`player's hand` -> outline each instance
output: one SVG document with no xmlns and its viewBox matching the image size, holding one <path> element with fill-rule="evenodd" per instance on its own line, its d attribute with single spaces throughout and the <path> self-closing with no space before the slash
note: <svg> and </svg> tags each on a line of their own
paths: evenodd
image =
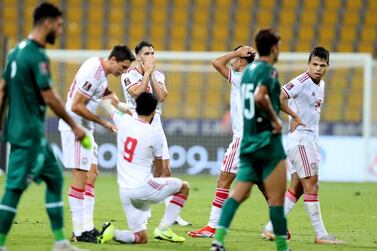
<svg viewBox="0 0 377 251">
<path fill-rule="evenodd" d="M 291 122 L 289 132 L 292 133 L 299 125 L 304 126 L 306 126 L 302 121 L 300 117 L 296 116 L 295 118 L 294 116 L 292 123 Z"/>
<path fill-rule="evenodd" d="M 152 73 L 155 69 L 155 63 L 154 58 L 151 57 L 147 57 L 144 62 L 143 67 L 145 72 L 150 73 Z"/>
<path fill-rule="evenodd" d="M 112 132 L 117 133 L 117 127 L 109 122 L 107 121 L 106 120 L 103 124 L 104 127 Z"/>
<path fill-rule="evenodd" d="M 239 55 L 239 57 L 250 57 L 248 56 L 254 55 L 254 57 L 256 53 L 253 47 L 249 46 L 243 46 L 238 49 L 237 50 L 237 51 Z"/>
<path fill-rule="evenodd" d="M 278 117 L 276 120 L 271 122 L 272 128 L 273 128 L 272 133 L 274 134 L 278 134 L 282 132 L 283 126 L 281 121 Z"/>
<path fill-rule="evenodd" d="M 81 141 L 85 136 L 86 134 L 85 130 L 80 126 L 76 126 L 72 128 L 72 130 L 77 140 Z"/>
</svg>

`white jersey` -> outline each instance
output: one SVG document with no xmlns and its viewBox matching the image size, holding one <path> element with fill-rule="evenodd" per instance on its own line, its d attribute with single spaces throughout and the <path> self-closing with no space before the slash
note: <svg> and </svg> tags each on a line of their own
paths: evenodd
<svg viewBox="0 0 377 251">
<path fill-rule="evenodd" d="M 152 169 L 153 160 L 156 159 L 162 158 L 163 140 L 160 132 L 148 123 L 117 111 L 111 116 L 118 129 L 117 136 L 117 147 L 118 151 L 117 158 L 117 165 L 118 183 L 121 188 L 137 188 L 146 184 L 149 180 L 153 178 Z"/>
<path fill-rule="evenodd" d="M 306 126 L 298 126 L 294 132 L 288 134 L 287 142 L 288 144 L 288 149 L 294 146 L 312 142 L 318 145 L 319 130 L 319 126 L 321 107 L 324 101 L 324 92 L 325 82 L 322 80 L 317 84 L 310 78 L 307 72 L 305 72 L 292 80 L 281 88 L 285 92 L 289 99 L 288 104 L 291 109 L 298 115 Z M 292 119 L 290 116 L 289 120 L 290 124 Z"/>
<path fill-rule="evenodd" d="M 128 92 L 129 88 L 137 84 L 142 81 L 143 77 L 143 75 L 136 69 L 138 68 L 130 68 L 127 72 L 127 73 L 122 74 L 121 79 L 121 83 L 123 90 L 126 102 L 129 107 L 134 110 L 136 109 L 136 102 L 134 98 Z M 165 85 L 165 77 L 163 73 L 157 70 L 152 73 L 159 84 Z M 146 91 L 147 92 L 153 93 L 153 90 L 151 80 L 148 84 Z M 156 110 L 156 112 L 161 114 L 161 103 L 158 103 Z"/>
<path fill-rule="evenodd" d="M 66 102 L 65 107 L 66 110 L 77 123 L 91 131 L 94 130 L 94 122 L 85 119 L 77 114 L 71 110 L 73 101 L 76 94 L 78 92 L 89 98 L 89 102 L 86 106 L 93 114 L 96 113 L 97 108 L 108 86 L 108 82 L 104 70 L 102 63 L 102 58 L 96 57 L 91 57 L 84 62 L 81 66 L 77 73 L 68 93 Z M 60 119 L 59 124 L 59 131 L 67 130 L 71 130 L 70 126 Z"/>
<path fill-rule="evenodd" d="M 242 136 L 243 124 L 242 110 L 241 93 L 240 89 L 242 73 L 231 70 L 229 70 L 228 82 L 231 84 L 230 99 L 230 110 L 232 121 L 232 125 L 233 135 L 238 136 Z"/>
</svg>

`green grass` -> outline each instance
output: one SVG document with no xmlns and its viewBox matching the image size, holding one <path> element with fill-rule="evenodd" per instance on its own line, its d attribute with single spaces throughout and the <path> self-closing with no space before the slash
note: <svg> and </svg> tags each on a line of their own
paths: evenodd
<svg viewBox="0 0 377 251">
<path fill-rule="evenodd" d="M 292 234 L 290 245 L 293 250 L 377 250 L 377 183 L 321 183 L 320 198 L 323 218 L 328 231 L 348 243 L 344 246 L 326 246 L 313 244 L 314 234 L 301 199 L 288 217 L 289 228 Z M 18 214 L 7 240 L 7 244 L 9 251 L 51 250 L 52 238 L 47 217 L 44 208 L 44 186 L 32 185 L 24 195 L 18 209 Z M 260 240 L 260 232 L 268 218 L 266 205 L 258 190 L 254 190 L 251 198 L 242 205 L 236 215 L 226 240 L 226 246 L 228 250 L 275 250 L 274 243 Z M 201 227 L 207 223 L 216 179 L 215 177 L 203 176 L 190 177 L 184 176 L 191 183 L 191 193 L 185 208 L 182 212 L 182 216 L 193 223 L 193 227 L 186 227 L 174 226 L 174 231 L 185 236 L 187 231 Z M 194 239 L 187 236 L 185 244 L 175 244 L 154 240 L 152 236 L 153 230 L 158 223 L 164 208 L 163 204 L 152 206 L 153 216 L 148 230 L 150 241 L 145 245 L 123 245 L 113 241 L 105 245 L 83 244 L 76 244 L 80 247 L 95 250 L 178 250 L 183 251 L 208 250 L 211 242 L 209 239 Z M 117 228 L 127 228 L 124 212 L 120 204 L 118 190 L 115 176 L 102 175 L 98 180 L 96 187 L 96 199 L 95 222 L 99 229 L 103 222 L 111 220 Z M 66 177 L 65 190 L 65 213 L 66 225 L 65 232 L 70 238 L 71 230 L 70 216 L 66 194 L 70 180 Z M 0 177 L 0 186 L 4 185 L 4 177 Z"/>
</svg>

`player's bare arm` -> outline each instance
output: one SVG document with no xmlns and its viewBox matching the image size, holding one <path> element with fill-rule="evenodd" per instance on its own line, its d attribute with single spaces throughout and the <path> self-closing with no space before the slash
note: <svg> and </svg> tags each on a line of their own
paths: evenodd
<svg viewBox="0 0 377 251">
<path fill-rule="evenodd" d="M 90 100 L 91 99 L 84 95 L 79 92 L 77 92 L 74 98 L 72 105 L 72 111 L 84 118 L 99 124 L 111 131 L 116 132 L 117 130 L 115 126 L 109 122 L 92 113 L 86 106 Z"/>
<path fill-rule="evenodd" d="M 7 98 L 6 91 L 6 81 L 4 79 L 0 79 L 0 129 L 2 129 L 2 122 L 3 114 L 5 109 L 6 103 L 6 96 Z"/>
<path fill-rule="evenodd" d="M 165 99 L 168 93 L 167 89 L 164 83 L 161 83 L 157 81 L 153 73 L 151 76 L 152 87 L 154 92 L 152 92 L 156 95 L 159 102 L 163 102 Z"/>
<path fill-rule="evenodd" d="M 84 129 L 77 125 L 76 123 L 66 111 L 62 102 L 59 96 L 53 88 L 49 88 L 51 89 L 43 90 L 40 92 L 42 96 L 45 103 L 53 110 L 56 115 L 64 120 L 72 129 L 78 140 L 82 140 L 85 136 L 85 132 Z"/>
<path fill-rule="evenodd" d="M 268 116 L 270 117 L 273 130 L 272 132 L 275 134 L 281 133 L 282 129 L 282 123 L 280 119 L 275 112 L 272 106 L 268 93 L 268 88 L 264 85 L 259 85 L 256 89 L 254 94 L 256 107 L 257 106 L 267 112 Z"/>
<path fill-rule="evenodd" d="M 162 159 L 160 158 L 155 158 L 153 162 L 153 176 L 156 177 L 162 177 L 163 171 Z"/>
<path fill-rule="evenodd" d="M 243 46 L 238 49 L 234 51 L 228 53 L 224 55 L 213 60 L 212 63 L 213 67 L 224 77 L 228 80 L 229 74 L 229 68 L 227 65 L 231 59 L 238 57 L 247 57 L 253 54 L 255 54 L 255 52 L 253 48 L 249 46 Z"/>
<path fill-rule="evenodd" d="M 280 106 L 282 111 L 292 117 L 293 119 L 292 123 L 290 125 L 289 132 L 293 132 L 299 125 L 305 126 L 301 119 L 293 110 L 289 108 L 288 104 L 286 103 L 289 98 L 285 92 L 283 90 L 280 95 Z"/>
</svg>

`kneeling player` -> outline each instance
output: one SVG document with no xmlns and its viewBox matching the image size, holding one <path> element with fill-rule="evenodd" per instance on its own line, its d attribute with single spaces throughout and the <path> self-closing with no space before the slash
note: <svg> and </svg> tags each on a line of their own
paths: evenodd
<svg viewBox="0 0 377 251">
<path fill-rule="evenodd" d="M 103 106 L 108 113 L 111 114 L 113 120 L 118 129 L 117 141 L 118 155 L 117 169 L 120 197 L 127 219 L 129 230 L 113 230 L 114 226 L 108 225 L 101 238 L 101 243 L 104 243 L 112 238 L 117 241 L 124 243 L 147 243 L 147 229 L 146 225 L 148 217 L 150 214 L 150 205 L 158 203 L 170 196 L 174 196 L 173 197 L 166 209 L 163 217 L 159 225 L 154 231 L 154 238 L 174 242 L 184 242 L 185 238 L 177 235 L 170 228 L 186 201 L 189 191 L 188 183 L 176 178 L 168 177 L 161 177 L 164 172 L 162 165 L 162 150 L 163 140 L 161 134 L 150 124 L 155 112 L 157 103 L 157 99 L 153 94 L 144 92 L 136 98 L 136 111 L 139 118 L 134 118 L 127 114 L 124 114 L 118 111 L 108 102 L 104 99 Z M 154 170 L 152 170 L 152 163 L 154 160 Z"/>
</svg>

